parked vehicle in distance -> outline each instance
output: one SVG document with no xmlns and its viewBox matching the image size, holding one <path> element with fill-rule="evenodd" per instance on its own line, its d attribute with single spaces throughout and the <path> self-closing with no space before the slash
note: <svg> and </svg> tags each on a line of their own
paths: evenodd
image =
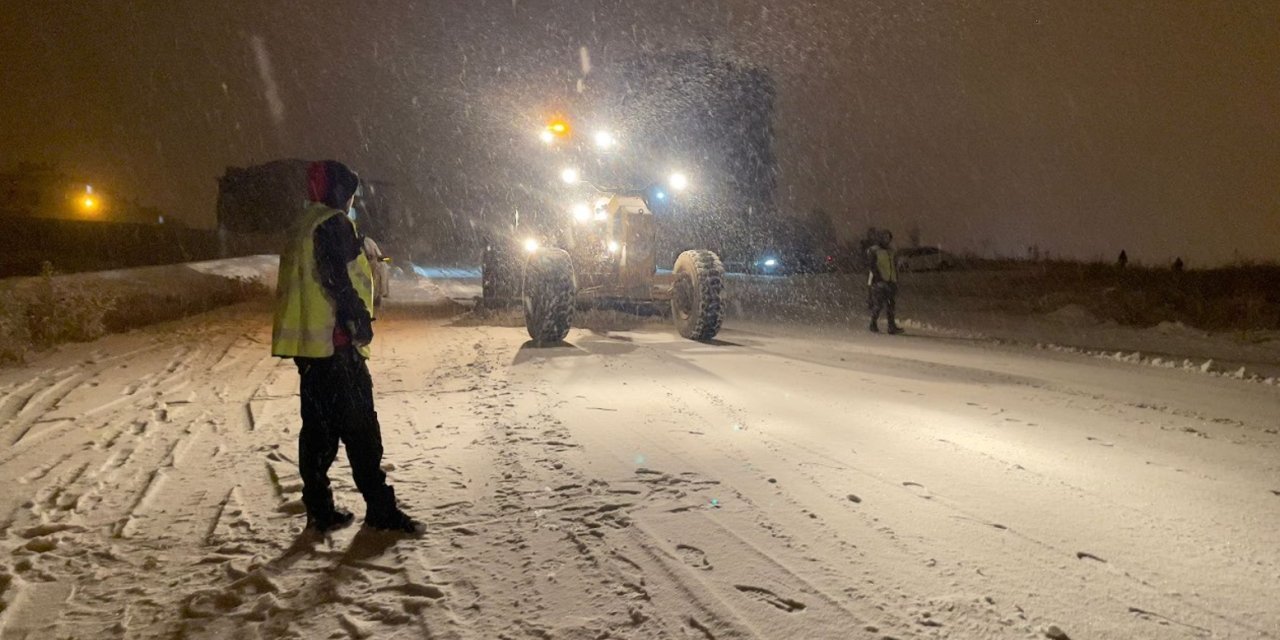
<svg viewBox="0 0 1280 640">
<path fill-rule="evenodd" d="M 776 253 L 771 252 L 760 256 L 751 263 L 750 273 L 758 275 L 782 275 L 790 272 L 791 265 L 784 264 L 782 260 Z"/>
<path fill-rule="evenodd" d="M 957 260 L 955 256 L 944 251 L 937 247 L 910 247 L 897 250 L 895 255 L 898 270 L 903 272 L 914 271 L 928 271 L 949 269 L 956 266 Z"/>
</svg>

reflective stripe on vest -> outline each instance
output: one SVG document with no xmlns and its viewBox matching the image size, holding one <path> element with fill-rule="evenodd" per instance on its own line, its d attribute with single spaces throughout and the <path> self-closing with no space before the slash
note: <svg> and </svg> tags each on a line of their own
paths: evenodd
<svg viewBox="0 0 1280 640">
<path fill-rule="evenodd" d="M 319 203 L 313 203 L 302 212 L 280 261 L 273 326 L 272 353 L 278 357 L 328 357 L 334 354 L 333 334 L 336 322 L 336 306 L 321 283 L 317 269 L 314 236 L 316 229 L 333 215 L 346 215 Z M 373 307 L 373 284 L 372 269 L 362 251 L 357 257 L 346 264 L 353 287 L 372 316 Z M 371 353 L 367 345 L 358 348 L 366 359 Z"/>
</svg>

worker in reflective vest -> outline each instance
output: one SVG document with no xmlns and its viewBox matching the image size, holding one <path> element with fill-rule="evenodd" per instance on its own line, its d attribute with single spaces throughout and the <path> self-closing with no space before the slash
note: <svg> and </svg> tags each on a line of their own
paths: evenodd
<svg viewBox="0 0 1280 640">
<path fill-rule="evenodd" d="M 309 205 L 300 213 L 280 262 L 271 347 L 275 356 L 293 358 L 300 374 L 302 428 L 299 437 L 299 464 L 308 529 L 324 532 L 348 525 L 355 519 L 351 513 L 335 506 L 327 472 L 335 458 L 340 442 L 345 446 L 356 484 L 366 503 L 365 525 L 378 529 L 420 533 L 420 526 L 398 508 L 393 488 L 388 485 L 381 464 L 383 453 L 379 423 L 374 407 L 372 382 L 366 362 L 373 337 L 373 276 L 354 223 L 348 216 L 360 184 L 357 174 L 338 161 L 313 162 L 308 169 Z"/>
<path fill-rule="evenodd" d="M 869 331 L 878 332 L 878 320 L 882 310 L 887 315 L 887 331 L 893 335 L 904 332 L 896 322 L 896 297 L 898 290 L 897 267 L 891 245 L 893 235 L 887 230 L 876 230 L 872 239 L 873 243 L 868 250 L 869 276 L 868 306 L 870 317 Z"/>
</svg>

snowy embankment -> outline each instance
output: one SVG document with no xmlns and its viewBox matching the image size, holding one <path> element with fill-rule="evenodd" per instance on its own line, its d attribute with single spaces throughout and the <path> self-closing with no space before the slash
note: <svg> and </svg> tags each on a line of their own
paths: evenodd
<svg viewBox="0 0 1280 640">
<path fill-rule="evenodd" d="M 72 274 L 47 273 L 40 276 L 0 280 L 0 363 L 19 362 L 29 355 L 63 343 L 84 341 L 157 323 L 181 318 L 222 306 L 266 295 L 274 285 L 278 259 L 274 256 L 252 256 L 247 257 L 192 263 Z"/>
<path fill-rule="evenodd" d="M 986 340 L 1060 352 L 1069 352 L 1164 368 L 1174 368 L 1280 385 L 1280 331 L 1202 331 L 1175 321 L 1164 321 L 1149 327 L 1124 325 L 1099 318 L 1078 304 L 1065 304 L 1047 313 L 1033 313 L 996 295 L 988 297 L 958 292 L 950 283 L 956 279 L 981 279 L 988 273 L 933 273 L 925 274 L 904 274 L 898 308 L 900 322 L 912 331 L 961 339 Z M 785 278 L 730 276 L 725 283 L 731 317 L 860 329 L 867 323 L 864 277 L 844 275 L 822 275 Z M 992 273 L 990 287 L 1000 287 L 1000 273 Z"/>
<path fill-rule="evenodd" d="M 0 280 L 0 365 L 19 363 L 32 355 L 64 343 L 86 341 L 163 322 L 180 319 L 228 305 L 256 299 L 267 299 L 275 286 L 279 259 L 272 254 L 189 263 L 70 274 L 56 274 Z M 394 269 L 392 277 L 399 282 L 395 295 L 402 303 L 431 308 L 435 315 L 460 312 L 457 302 L 478 294 L 478 271 L 474 275 L 477 285 L 469 285 L 470 271 L 452 269 L 429 271 L 430 279 Z"/>
</svg>

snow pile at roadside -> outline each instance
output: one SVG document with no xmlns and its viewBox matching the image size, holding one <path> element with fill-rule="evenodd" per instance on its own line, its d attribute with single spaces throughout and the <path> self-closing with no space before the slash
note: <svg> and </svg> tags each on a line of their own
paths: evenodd
<svg viewBox="0 0 1280 640">
<path fill-rule="evenodd" d="M 272 255 L 258 255 L 238 258 L 190 263 L 184 266 L 199 272 L 231 279 L 255 280 L 272 287 L 275 285 L 279 262 L 278 256 Z"/>
<path fill-rule="evenodd" d="M 1121 362 L 1165 369 L 1178 369 L 1189 372 L 1261 383 L 1271 385 L 1280 385 L 1280 376 L 1265 376 L 1249 371 L 1246 366 L 1223 366 L 1210 359 L 1198 363 L 1186 358 L 1180 359 L 1145 355 L 1140 352 L 1104 351 L 1090 350 L 1053 344 L 1036 344 L 1035 348 L 1057 352 L 1084 355 Z"/>
<path fill-rule="evenodd" d="M 1169 336 L 1182 336 L 1202 338 L 1211 335 L 1207 332 L 1188 327 L 1181 322 L 1175 321 L 1174 322 L 1164 321 L 1148 330 L 1158 334 Z"/>
<path fill-rule="evenodd" d="M 956 327 L 982 327 L 966 335 L 1005 343 L 1020 344 L 1058 352 L 1086 355 L 1134 364 L 1175 369 L 1274 384 L 1280 379 L 1280 351 L 1274 342 L 1252 343 L 1242 341 L 1229 334 L 1213 334 L 1197 330 L 1178 323 L 1166 323 L 1150 328 L 1123 327 L 1112 323 L 1085 324 L 1030 317 L 992 317 L 983 322 L 976 322 L 959 314 L 951 320 L 940 314 L 951 335 L 957 333 Z M 909 327 L 916 323 L 907 321 Z M 929 323 L 917 323 L 926 327 Z"/>
<path fill-rule="evenodd" d="M 384 304 L 440 304 L 452 302 L 452 298 L 447 290 L 439 283 L 425 279 L 406 279 L 402 280 L 393 280 L 391 284 L 391 292 Z"/>
<path fill-rule="evenodd" d="M 426 267 L 418 265 L 412 265 L 411 271 L 404 272 L 406 279 L 411 279 L 416 276 L 419 282 L 427 281 L 447 299 L 459 302 L 473 300 L 481 296 L 481 273 L 479 269 L 451 267 Z"/>
<path fill-rule="evenodd" d="M 160 322 L 182 318 L 222 306 L 266 296 L 274 284 L 278 261 L 275 256 L 251 256 L 224 260 L 61 275 L 50 273 L 40 276 L 0 280 L 0 362 L 20 362 L 31 354 L 63 343 L 92 340 L 106 334 L 125 331 Z"/>
<path fill-rule="evenodd" d="M 1263 382 L 1280 378 L 1280 339 L 1265 332 L 1206 332 L 1172 320 L 1149 327 L 1126 326 L 1102 320 L 1082 305 L 1071 303 L 1044 314 L 1021 313 L 1000 305 L 998 300 L 950 290 L 931 280 L 931 291 L 915 287 L 912 280 L 905 280 L 898 302 L 899 323 L 914 333 L 1000 342 L 1102 357 L 1134 363 L 1199 371 L 1206 361 L 1214 363 L 1204 372 Z M 866 287 L 862 279 L 841 275 L 780 278 L 741 277 L 725 280 L 730 318 L 756 319 L 803 324 L 834 325 L 860 331 L 867 319 L 865 308 Z M 945 279 L 948 274 L 930 274 Z M 1184 368 L 1184 362 L 1197 363 Z"/>
<path fill-rule="evenodd" d="M 1075 304 L 1068 304 L 1048 314 L 1047 318 L 1056 322 L 1080 326 L 1096 325 L 1101 322 L 1095 315 L 1081 305 Z"/>
</svg>

